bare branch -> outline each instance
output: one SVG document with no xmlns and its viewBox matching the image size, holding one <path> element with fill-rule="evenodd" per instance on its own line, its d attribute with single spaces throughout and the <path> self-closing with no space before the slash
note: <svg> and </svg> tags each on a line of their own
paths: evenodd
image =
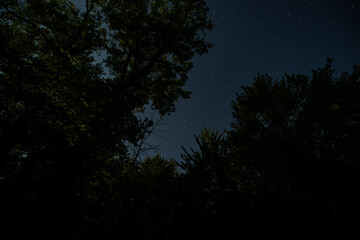
<svg viewBox="0 0 360 240">
<path fill-rule="evenodd" d="M 155 132 L 160 124 L 162 123 L 163 119 L 163 118 L 161 115 L 160 117 L 152 126 L 150 130 L 147 130 L 146 134 L 143 137 L 135 147 L 134 160 L 137 161 L 140 156 L 141 155 L 148 151 L 153 150 L 159 149 L 159 145 L 155 145 L 155 146 L 148 143 L 147 142 L 147 141 L 150 137 L 155 135 Z M 151 117 L 152 121 L 154 118 L 154 113 Z"/>
</svg>

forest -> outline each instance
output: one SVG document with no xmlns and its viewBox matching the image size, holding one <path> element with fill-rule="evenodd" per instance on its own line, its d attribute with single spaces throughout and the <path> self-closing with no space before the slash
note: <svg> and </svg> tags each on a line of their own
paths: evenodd
<svg viewBox="0 0 360 240">
<path fill-rule="evenodd" d="M 267 74 L 255 76 L 251 84 L 242 87 L 231 104 L 232 124 L 230 129 L 223 131 L 205 128 L 199 133 L 194 133 L 197 146 L 189 149 L 183 148 L 182 159 L 166 159 L 159 155 L 140 158 L 130 153 L 129 149 L 139 149 L 155 123 L 150 117 L 139 117 L 150 111 L 165 117 L 175 111 L 175 103 L 179 98 L 190 98 L 190 92 L 183 89 L 196 56 L 206 55 L 213 45 L 206 40 L 206 33 L 214 27 L 208 16 L 209 9 L 205 0 L 86 0 L 85 8 L 79 9 L 69 0 L 0 0 L 0 239 L 97 239 L 101 240 L 132 239 L 250 239 L 258 238 L 301 239 L 347 238 L 359 235 L 360 197 L 360 66 L 355 65 L 352 72 L 345 72 L 336 77 L 331 58 L 309 76 L 301 74 L 285 75 L 280 79 L 274 79 Z M 101 55 L 103 60 L 97 61 L 96 55 Z"/>
</svg>

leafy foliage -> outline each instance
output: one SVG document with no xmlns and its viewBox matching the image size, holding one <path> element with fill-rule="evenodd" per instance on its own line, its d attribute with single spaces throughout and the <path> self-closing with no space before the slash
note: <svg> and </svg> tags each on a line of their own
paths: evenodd
<svg viewBox="0 0 360 240">
<path fill-rule="evenodd" d="M 342 237 L 356 233 L 357 220 L 353 220 L 360 212 L 358 204 L 360 197 L 359 189 L 360 177 L 359 159 L 360 149 L 359 115 L 360 69 L 356 66 L 351 74 L 344 73 L 338 78 L 334 78 L 334 71 L 331 67 L 332 59 L 324 67 L 314 70 L 311 78 L 304 75 L 285 75 L 281 80 L 273 80 L 269 75 L 258 75 L 250 86 L 243 86 L 242 91 L 232 103 L 234 121 L 225 138 L 219 139 L 217 135 L 206 130 L 196 138 L 200 149 L 184 155 L 184 162 L 181 166 L 186 171 L 185 176 L 191 179 L 197 187 L 196 193 L 211 192 L 201 196 L 203 203 L 198 206 L 209 204 L 214 207 L 208 210 L 215 219 L 218 235 L 223 236 L 236 234 L 245 237 L 259 237 L 304 238 L 310 234 L 321 238 L 333 236 Z M 219 188 L 222 181 L 225 187 Z"/>
<path fill-rule="evenodd" d="M 122 216 L 114 215 L 110 209 L 122 208 L 125 189 L 129 188 L 127 177 L 128 172 L 136 172 L 136 159 L 129 158 L 127 144 L 137 145 L 153 124 L 151 120 L 138 117 L 146 105 L 163 116 L 175 110 L 174 103 L 179 97 L 188 98 L 190 93 L 182 89 L 187 79 L 187 74 L 192 66 L 191 60 L 195 54 L 205 54 L 211 45 L 204 40 L 205 32 L 213 27 L 207 17 L 207 8 L 204 0 L 188 1 L 138 1 L 86 0 L 84 8 L 78 9 L 70 0 L 21 0 L 15 1 L 1 0 L 0 4 L 1 48 L 0 52 L 0 176 L 1 206 L 7 209 L 6 226 L 17 228 L 22 227 L 35 235 L 44 234 L 37 226 L 48 230 L 59 237 L 81 239 L 90 228 L 95 230 L 92 237 L 96 239 L 106 238 L 105 230 L 115 226 Z M 97 61 L 96 54 L 102 55 L 104 62 Z"/>
<path fill-rule="evenodd" d="M 78 9 L 70 0 L 0 0 L 0 200 L 3 235 L 10 234 L 13 238 L 32 237 L 39 239 L 201 239 L 240 237 L 246 238 L 267 237 L 287 238 L 330 237 L 344 237 L 357 234 L 359 209 L 360 157 L 360 68 L 355 66 L 353 72 L 335 77 L 331 59 L 323 68 L 313 70 L 312 76 L 285 74 L 281 80 L 273 80 L 269 75 L 257 75 L 252 85 L 244 86 L 232 104 L 234 122 L 230 130 L 220 133 L 214 130 L 205 129 L 195 138 L 199 149 L 184 150 L 182 163 L 157 156 L 138 161 L 139 149 L 133 159 L 129 153 L 129 145 L 140 148 L 156 124 L 150 119 L 140 117 L 147 107 L 163 116 L 175 110 L 174 103 L 179 97 L 186 98 L 191 94 L 183 89 L 194 56 L 205 54 L 211 45 L 205 41 L 205 32 L 213 27 L 207 17 L 207 8 L 204 0 L 85 0 L 83 9 Z M 101 55 L 104 61 L 99 61 L 95 54 Z"/>
</svg>

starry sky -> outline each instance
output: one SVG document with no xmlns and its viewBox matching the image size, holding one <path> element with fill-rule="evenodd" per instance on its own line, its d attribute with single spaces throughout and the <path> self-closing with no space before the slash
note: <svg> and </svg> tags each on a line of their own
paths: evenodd
<svg viewBox="0 0 360 240">
<path fill-rule="evenodd" d="M 342 71 L 351 71 L 354 64 L 360 64 L 360 0 L 207 0 L 210 9 L 209 16 L 215 25 L 214 29 L 208 33 L 207 38 L 214 46 L 207 55 L 194 58 L 194 67 L 190 74 L 185 89 L 192 91 L 191 99 L 179 100 L 176 105 L 176 112 L 163 120 L 157 129 L 156 136 L 149 138 L 149 144 L 159 145 L 158 153 L 167 158 L 173 157 L 177 160 L 181 160 L 180 156 L 182 144 L 186 148 L 193 147 L 197 149 L 193 134 L 199 134 L 203 127 L 212 128 L 221 131 L 229 129 L 232 120 L 231 115 L 230 102 L 235 99 L 235 93 L 240 91 L 240 87 L 251 83 L 254 76 L 267 73 L 274 78 L 280 78 L 284 73 L 311 74 L 311 70 L 324 65 L 328 57 L 335 59 L 333 65 L 339 75 Z"/>
<path fill-rule="evenodd" d="M 199 134 L 202 128 L 205 127 L 221 131 L 229 129 L 232 121 L 230 105 L 231 101 L 235 99 L 235 93 L 241 91 L 241 86 L 250 84 L 257 73 L 263 74 L 267 73 L 274 78 L 280 78 L 284 73 L 293 74 L 311 74 L 311 70 L 324 65 L 327 57 L 336 59 L 333 65 L 339 75 L 342 71 L 351 71 L 354 64 L 360 65 L 360 0 L 207 0 L 207 4 L 210 9 L 209 16 L 215 26 L 213 30 L 207 34 L 207 40 L 215 45 L 208 54 L 194 58 L 194 67 L 189 74 L 189 79 L 184 89 L 192 91 L 191 99 L 180 99 L 176 105 L 176 112 L 164 118 L 156 129 L 155 134 L 148 139 L 148 143 L 159 148 L 155 151 L 147 152 L 151 156 L 158 153 L 168 159 L 174 157 L 177 161 L 181 160 L 182 146 L 188 149 L 192 147 L 196 149 L 194 134 Z M 84 0 L 72 0 L 80 9 L 84 4 Z"/>
</svg>

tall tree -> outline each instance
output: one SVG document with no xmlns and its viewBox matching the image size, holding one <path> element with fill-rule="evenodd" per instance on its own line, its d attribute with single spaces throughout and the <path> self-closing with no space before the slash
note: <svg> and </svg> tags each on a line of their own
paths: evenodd
<svg viewBox="0 0 360 240">
<path fill-rule="evenodd" d="M 205 54 L 211 45 L 204 40 L 205 32 L 213 27 L 207 17 L 207 8 L 204 0 L 189 1 L 179 0 L 168 1 L 146 0 L 131 1 L 95 0 L 86 0 L 84 8 L 78 9 L 70 0 L 1 0 L 0 5 L 1 16 L 0 51 L 0 182 L 2 207 L 7 209 L 8 215 L 7 222 L 16 228 L 26 225 L 35 234 L 42 233 L 37 224 L 53 230 L 53 234 L 61 233 L 65 236 L 80 234 L 76 229 L 83 229 L 85 212 L 91 211 L 87 204 L 97 182 L 108 183 L 99 169 L 106 169 L 111 176 L 116 176 L 125 162 L 129 161 L 126 144 L 136 144 L 153 124 L 151 120 L 138 118 L 146 105 L 163 115 L 175 111 L 174 102 L 180 97 L 189 97 L 189 92 L 182 89 L 187 79 L 187 74 L 192 66 L 191 60 L 195 54 Z M 105 57 L 103 62 L 95 59 L 97 53 Z M 102 222 L 105 216 L 99 216 L 95 222 Z"/>
<path fill-rule="evenodd" d="M 301 75 L 286 75 L 280 80 L 274 80 L 268 75 L 256 77 L 252 85 L 243 87 L 243 91 L 232 104 L 234 120 L 233 128 L 229 133 L 229 138 L 232 143 L 232 151 L 240 164 L 249 169 L 261 190 L 257 191 L 259 208 L 264 213 L 259 215 L 264 221 L 262 226 L 268 226 L 271 233 L 292 236 L 298 236 L 311 233 L 320 236 L 330 236 L 336 234 L 355 233 L 354 216 L 359 213 L 360 209 L 356 203 L 360 200 L 359 184 L 360 180 L 359 155 L 360 131 L 359 132 L 360 114 L 359 94 L 360 86 L 360 68 L 356 65 L 352 73 L 343 73 L 338 77 L 334 77 L 334 71 L 331 66 L 332 60 L 328 59 L 327 64 L 322 68 L 313 70 L 312 77 Z"/>
<path fill-rule="evenodd" d="M 243 226 L 238 220 L 242 217 L 237 215 L 239 213 L 238 208 L 243 206 L 243 199 L 238 188 L 245 183 L 242 180 L 243 171 L 236 165 L 231 157 L 230 147 L 227 134 L 204 128 L 199 135 L 194 137 L 198 146 L 198 150 L 190 149 L 190 151 L 183 148 L 184 152 L 182 155 L 183 160 L 179 165 L 183 172 L 182 179 L 182 183 L 185 187 L 184 194 L 188 218 L 194 227 L 188 231 L 200 238 L 211 238 L 216 236 L 218 238 L 230 238 L 236 235 L 241 235 L 245 236 Z"/>
<path fill-rule="evenodd" d="M 233 117 L 232 129 L 226 132 L 226 137 L 220 140 L 217 135 L 204 131 L 197 139 L 200 151 L 185 152 L 183 165 L 184 178 L 191 182 L 194 190 L 193 196 L 202 195 L 201 201 L 212 206 L 205 211 L 215 218 L 217 228 L 216 232 L 222 236 L 236 234 L 245 237 L 257 237 L 305 238 L 310 235 L 323 238 L 332 236 L 343 237 L 357 233 L 356 226 L 360 222 L 355 218 L 360 212 L 358 204 L 360 197 L 360 170 L 359 165 L 360 145 L 360 80 L 360 68 L 356 65 L 351 73 L 342 73 L 339 77 L 335 77 L 331 59 L 324 67 L 314 70 L 311 77 L 303 75 L 285 75 L 281 80 L 274 80 L 268 75 L 257 75 L 251 85 L 242 87 L 242 91 L 232 103 Z"/>
</svg>

